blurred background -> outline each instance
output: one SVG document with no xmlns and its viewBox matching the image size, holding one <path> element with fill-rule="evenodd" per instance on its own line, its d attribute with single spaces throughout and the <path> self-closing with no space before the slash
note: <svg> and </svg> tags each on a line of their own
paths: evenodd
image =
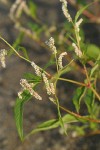
<svg viewBox="0 0 100 150">
<path fill-rule="evenodd" d="M 28 52 L 29 56 L 31 60 L 35 61 L 39 66 L 43 67 L 47 63 L 50 58 L 50 52 L 45 46 L 45 41 L 49 39 L 53 35 L 55 38 L 57 47 L 63 51 L 66 50 L 71 51 L 70 41 L 67 37 L 67 33 L 71 33 L 73 32 L 72 28 L 66 20 L 63 14 L 59 0 L 50 0 L 52 1 L 44 0 L 27 0 L 25 4 L 21 7 L 19 7 L 14 10 L 12 10 L 15 2 L 14 0 L 0 0 L 0 34 L 5 39 L 17 49 L 20 48 L 17 46 L 24 47 Z M 18 91 L 20 90 L 20 80 L 26 72 L 34 73 L 32 67 L 24 61 L 14 55 L 7 58 L 7 68 L 5 69 L 0 68 L 0 150 L 92 150 L 90 149 L 99 150 L 100 148 L 100 135 L 87 136 L 81 137 L 74 137 L 74 133 L 69 133 L 67 136 L 62 134 L 61 128 L 38 133 L 31 136 L 23 142 L 20 141 L 16 128 L 14 117 L 14 107 Z M 82 17 L 84 18 L 84 22 L 82 26 L 81 34 L 83 39 L 89 44 L 93 44 L 99 47 L 100 45 L 100 0 L 68 0 L 69 4 L 68 5 L 69 11 L 73 19 L 78 9 L 84 7 L 87 3 L 95 2 L 88 9 L 83 12 Z M 47 120 L 57 117 L 57 111 L 55 107 L 48 99 L 46 93 L 41 90 L 43 89 L 41 86 L 40 92 L 43 98 L 43 101 L 39 102 L 34 99 L 34 98 L 30 101 L 24 106 L 24 130 L 26 134 L 40 123 Z M 72 85 L 66 84 L 58 84 L 59 96 L 61 100 L 61 104 L 68 106 L 72 111 L 74 108 L 70 101 L 73 95 L 73 91 L 77 87 Z M 67 75 L 70 79 L 82 80 L 84 76 L 80 76 L 79 72 L 74 72 Z M 9 47 L 5 43 L 0 40 L 0 49 L 5 49 L 9 50 Z M 55 67 L 51 67 L 53 68 L 47 70 L 52 72 L 50 73 L 55 73 Z"/>
</svg>

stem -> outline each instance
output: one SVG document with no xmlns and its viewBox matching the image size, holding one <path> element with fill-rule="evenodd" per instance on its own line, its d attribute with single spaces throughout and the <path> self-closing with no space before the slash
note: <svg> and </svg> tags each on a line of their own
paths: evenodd
<svg viewBox="0 0 100 150">
<path fill-rule="evenodd" d="M 13 51 L 17 54 L 17 56 L 26 61 L 30 63 L 31 63 L 31 61 L 20 55 L 13 46 L 10 45 L 5 39 L 0 36 L 0 39 L 4 41 Z M 51 77 L 50 73 L 49 75 L 46 71 L 44 71 L 47 76 L 50 77 Z M 40 69 L 40 70 L 44 70 L 43 69 L 38 66 Z"/>
<path fill-rule="evenodd" d="M 100 102 L 100 96 L 99 95 L 93 87 L 91 87 L 91 89 L 98 99 Z"/>
<path fill-rule="evenodd" d="M 91 82 L 90 84 L 90 80 L 89 77 L 88 72 L 85 65 L 84 64 L 84 68 L 87 79 L 87 80 L 90 87 Z"/>
<path fill-rule="evenodd" d="M 100 120 L 98 120 L 90 118 L 85 117 L 75 113 L 61 106 L 59 106 L 61 109 L 70 114 L 80 119 L 86 120 L 92 122 L 100 123 Z"/>
<path fill-rule="evenodd" d="M 1 41 L 2 40 L 14 51 L 17 55 L 19 57 L 22 59 L 23 59 L 28 62 L 31 63 L 31 61 L 25 58 L 18 53 L 13 46 L 10 45 L 5 39 L 0 36 Z"/>
<path fill-rule="evenodd" d="M 68 79 L 60 78 L 57 79 L 60 80 L 68 82 L 72 82 L 71 83 L 79 85 L 87 87 L 86 86 L 86 84 L 72 80 Z"/>
<path fill-rule="evenodd" d="M 64 106 L 59 105 L 59 109 L 60 108 L 66 112 L 76 117 L 77 118 L 81 119 L 92 122 L 99 123 L 100 123 L 100 120 L 94 119 L 87 117 L 82 116 L 73 112 L 68 109 L 63 107 Z M 51 101 L 56 105 L 57 105 L 55 101 Z"/>
<path fill-rule="evenodd" d="M 58 62 L 56 52 L 55 55 L 56 63 L 57 69 L 57 73 L 59 69 L 58 66 Z"/>
</svg>

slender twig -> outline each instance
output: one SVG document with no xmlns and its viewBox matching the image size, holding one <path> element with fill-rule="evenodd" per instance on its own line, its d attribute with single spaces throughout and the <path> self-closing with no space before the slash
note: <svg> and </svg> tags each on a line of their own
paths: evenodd
<svg viewBox="0 0 100 150">
<path fill-rule="evenodd" d="M 81 86 L 85 86 L 86 88 L 86 84 L 72 80 L 63 78 L 58 78 L 58 80 L 60 80 L 73 83 L 74 84 L 80 85 Z"/>
<path fill-rule="evenodd" d="M 69 109 L 62 107 L 64 106 L 59 105 L 59 108 L 68 113 L 76 117 L 77 118 L 91 122 L 100 123 L 100 122 L 99 118 L 98 120 L 96 119 L 91 118 L 83 116 L 81 116 L 81 115 L 71 111 Z M 57 105 L 56 101 L 51 101 L 56 105 Z"/>
<path fill-rule="evenodd" d="M 80 119 L 86 120 L 91 122 L 100 123 L 100 120 L 94 119 L 87 117 L 82 116 L 71 111 L 66 108 L 65 108 L 61 106 L 59 106 L 61 109 L 70 114 Z"/>
<path fill-rule="evenodd" d="M 99 95 L 93 87 L 91 85 L 91 89 L 98 99 L 100 102 L 100 96 Z"/>
<path fill-rule="evenodd" d="M 26 61 L 30 63 L 31 63 L 31 61 L 20 55 L 13 46 L 10 45 L 5 39 L 0 36 L 0 39 L 4 41 L 13 51 L 17 54 L 17 56 Z M 40 69 L 41 70 L 43 70 L 46 74 L 47 75 L 49 76 L 47 77 L 51 77 L 51 75 L 38 66 Z"/>
</svg>

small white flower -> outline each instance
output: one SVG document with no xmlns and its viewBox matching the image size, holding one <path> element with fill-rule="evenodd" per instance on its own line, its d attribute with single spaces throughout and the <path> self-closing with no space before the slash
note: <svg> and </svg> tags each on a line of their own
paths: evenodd
<svg viewBox="0 0 100 150">
<path fill-rule="evenodd" d="M 64 53 L 61 53 L 58 59 L 58 64 L 60 69 L 64 68 L 63 67 L 62 62 L 63 57 L 68 54 L 67 53 L 67 52 L 62 52 Z"/>
<path fill-rule="evenodd" d="M 50 97 L 49 96 L 49 100 L 52 102 L 55 102 L 54 98 Z"/>
<path fill-rule="evenodd" d="M 60 2 L 61 2 L 65 5 L 67 5 L 67 0 L 60 0 Z"/>
<path fill-rule="evenodd" d="M 83 21 L 82 17 L 78 22 L 76 22 L 75 26 L 78 33 L 80 30 L 79 25 L 80 27 L 80 25 Z"/>
<path fill-rule="evenodd" d="M 51 90 L 49 82 L 45 74 L 46 73 L 42 73 L 43 80 L 45 84 L 48 96 L 49 95 L 51 95 Z"/>
<path fill-rule="evenodd" d="M 22 96 L 23 90 L 22 90 L 18 92 L 18 95 L 19 99 L 22 99 Z"/>
<path fill-rule="evenodd" d="M 5 61 L 5 57 L 7 54 L 7 50 L 3 49 L 1 49 L 0 52 L 0 61 L 3 68 L 7 67 L 6 66 Z"/>
<path fill-rule="evenodd" d="M 41 71 L 39 67 L 33 62 L 31 62 L 32 67 L 36 70 L 35 71 L 36 75 L 41 77 Z"/>
<path fill-rule="evenodd" d="M 52 50 L 53 54 L 56 54 L 57 52 L 55 45 L 55 42 L 53 37 L 51 37 L 48 42 L 47 40 L 46 43 L 50 48 Z"/>
<path fill-rule="evenodd" d="M 74 48 L 76 55 L 81 58 L 82 56 L 82 52 L 81 51 L 75 43 L 72 43 L 72 45 Z"/>
<path fill-rule="evenodd" d="M 76 32 L 79 33 L 80 29 L 80 24 L 82 23 L 83 19 L 81 18 L 80 20 L 76 22 L 75 27 Z M 79 34 L 78 35 L 78 40 L 81 41 L 81 38 Z"/>
<path fill-rule="evenodd" d="M 34 84 L 32 83 L 28 83 L 26 79 L 22 79 L 21 78 L 20 83 L 23 89 L 23 91 L 26 90 L 28 90 L 32 96 L 34 96 L 36 99 L 41 100 L 42 100 L 42 98 L 38 93 L 33 90 L 33 88 Z M 22 98 L 21 93 L 22 95 L 22 91 L 18 93 L 19 98 Z"/>
<path fill-rule="evenodd" d="M 53 94 L 55 94 L 55 90 L 54 85 L 53 83 L 50 83 L 50 87 L 52 95 Z"/>
<path fill-rule="evenodd" d="M 67 5 L 67 1 L 65 0 L 60 0 L 62 3 L 62 10 L 65 16 L 68 20 L 70 22 L 72 22 L 72 19 L 68 11 Z"/>
</svg>

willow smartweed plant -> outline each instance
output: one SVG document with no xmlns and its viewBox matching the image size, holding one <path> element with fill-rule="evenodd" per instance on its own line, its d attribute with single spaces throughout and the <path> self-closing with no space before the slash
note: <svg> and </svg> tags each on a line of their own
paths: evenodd
<svg viewBox="0 0 100 150">
<path fill-rule="evenodd" d="M 100 112 L 99 104 L 95 101 L 97 100 L 100 101 L 99 89 L 97 89 L 97 82 L 99 82 L 100 78 L 100 50 L 96 49 L 96 47 L 94 51 L 88 52 L 85 47 L 80 35 L 80 26 L 84 19 L 80 18 L 81 13 L 89 6 L 86 6 L 80 10 L 76 13 L 75 19 L 72 19 L 71 15 L 69 13 L 67 6 L 67 1 L 65 0 L 60 0 L 61 3 L 62 1 L 62 9 L 63 13 L 68 21 L 73 27 L 74 31 L 74 37 L 69 36 L 72 40 L 72 45 L 74 57 L 74 59 L 72 59 L 65 65 L 63 65 L 63 57 L 67 58 L 68 54 L 67 50 L 58 54 L 55 41 L 53 37 L 50 37 L 50 38 L 45 44 L 49 47 L 51 51 L 51 55 L 53 55 L 56 67 L 56 73 L 52 75 L 45 70 L 47 69 L 43 69 L 36 64 L 32 59 L 32 61 L 28 59 L 28 57 L 23 56 L 12 46 L 2 37 L 0 35 L 0 39 L 4 41 L 13 51 L 17 56 L 24 60 L 32 66 L 35 71 L 35 75 L 31 74 L 27 74 L 27 77 L 20 80 L 21 89 L 18 93 L 18 97 L 16 101 L 15 108 L 15 119 L 18 132 L 19 136 L 20 136 L 21 140 L 23 140 L 28 136 L 37 132 L 51 129 L 56 128 L 60 125 L 65 133 L 69 129 L 77 131 L 78 131 L 77 135 L 80 134 L 84 134 L 85 129 L 90 127 L 94 132 L 97 131 L 100 133 L 99 128 L 100 121 L 98 117 Z M 58 118 L 56 119 L 49 120 L 41 124 L 36 128 L 31 131 L 28 135 L 24 135 L 23 130 L 23 111 L 24 103 L 28 102 L 32 97 L 33 97 L 38 100 L 42 100 L 42 96 L 36 91 L 36 86 L 38 86 L 42 83 L 44 83 L 45 89 L 47 93 L 48 97 L 48 100 L 52 102 L 57 108 L 58 114 Z M 73 112 L 66 108 L 60 105 L 57 92 L 57 83 L 59 80 L 64 82 L 68 82 L 71 84 L 75 84 L 79 86 L 75 91 L 75 93 L 72 99 L 76 109 L 76 112 Z M 67 78 L 63 78 L 62 76 L 63 74 L 67 74 L 68 72 L 73 71 L 73 64 L 76 60 L 79 61 L 83 69 L 83 73 L 85 74 L 86 78 L 81 82 L 75 81 Z M 1 65 L 4 69 L 6 67 L 5 58 L 8 52 L 4 49 L 3 49 L 1 50 L 0 51 L 0 59 Z M 88 113 L 84 116 L 80 115 L 80 109 L 81 101 L 83 100 L 87 107 Z M 72 125 L 70 124 L 75 122 L 80 122 L 84 125 L 80 127 L 74 126 L 70 126 Z M 61 114 L 61 110 L 65 111 L 66 115 L 62 116 Z M 91 67 L 87 69 L 87 64 L 89 63 Z M 65 124 L 69 124 L 68 128 L 67 130 Z"/>
</svg>

